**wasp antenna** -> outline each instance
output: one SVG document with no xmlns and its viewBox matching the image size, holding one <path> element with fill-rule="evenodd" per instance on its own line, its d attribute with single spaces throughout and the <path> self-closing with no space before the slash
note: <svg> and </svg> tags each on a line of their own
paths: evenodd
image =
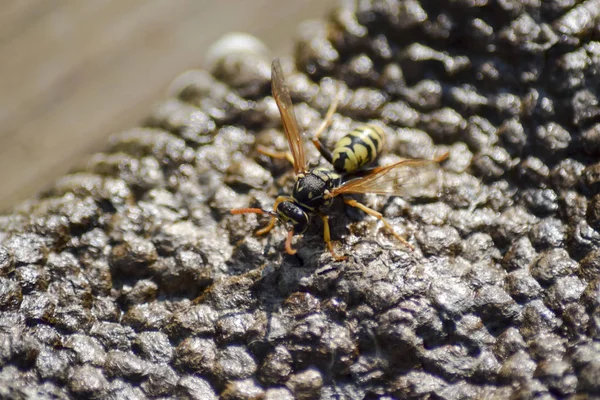
<svg viewBox="0 0 600 400">
<path fill-rule="evenodd" d="M 286 238 L 285 246 L 286 252 L 291 255 L 292 255 L 296 254 L 296 250 L 292 248 L 292 244 L 293 230 L 289 230 L 291 231 L 288 231 L 287 240 Z"/>
</svg>

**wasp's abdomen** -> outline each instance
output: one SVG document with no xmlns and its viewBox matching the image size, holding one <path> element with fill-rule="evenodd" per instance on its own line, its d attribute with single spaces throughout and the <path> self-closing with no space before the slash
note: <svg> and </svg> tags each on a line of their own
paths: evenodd
<svg viewBox="0 0 600 400">
<path fill-rule="evenodd" d="M 349 133 L 337 142 L 333 152 L 333 164 L 336 170 L 340 172 L 351 173 L 374 161 L 382 150 L 384 142 L 384 132 L 382 128 L 376 125 L 368 124 L 359 127 Z"/>
</svg>

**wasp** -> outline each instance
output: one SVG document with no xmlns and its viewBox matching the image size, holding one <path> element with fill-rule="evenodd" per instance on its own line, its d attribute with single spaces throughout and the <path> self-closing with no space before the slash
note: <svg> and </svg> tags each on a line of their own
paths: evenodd
<svg viewBox="0 0 600 400">
<path fill-rule="evenodd" d="M 256 208 L 232 209 L 231 214 L 242 214 L 247 213 L 266 214 L 271 216 L 269 224 L 255 233 L 259 235 L 267 234 L 273 229 L 277 220 L 284 223 L 288 231 L 285 247 L 287 254 L 294 255 L 297 251 L 291 247 L 293 235 L 303 234 L 308 228 L 312 217 L 317 215 L 322 219 L 324 227 L 324 241 L 329 251 L 336 260 L 342 260 L 346 258 L 335 253 L 331 240 L 329 221 L 326 211 L 332 205 L 334 198 L 341 197 L 346 205 L 357 208 L 381 221 L 393 236 L 411 250 L 414 248 L 401 236 L 397 234 L 381 213 L 344 195 L 372 193 L 386 195 L 401 195 L 401 186 L 416 180 L 423 169 L 429 170 L 447 157 L 447 153 L 433 160 L 405 159 L 389 165 L 366 169 L 362 167 L 374 162 L 383 149 L 385 135 L 383 129 L 375 124 L 363 125 L 348 133 L 337 142 L 333 152 L 321 144 L 320 135 L 330 124 L 340 99 L 339 95 L 334 99 L 325 117 L 312 138 L 312 142 L 323 157 L 332 165 L 333 169 L 319 167 L 308 170 L 305 157 L 302 136 L 294 111 L 292 103 L 279 60 L 275 59 L 272 64 L 272 94 L 278 107 L 289 146 L 289 152 L 277 152 L 261 147 L 258 151 L 273 158 L 286 158 L 292 163 L 296 179 L 291 196 L 280 196 L 275 200 L 272 211 Z"/>
</svg>

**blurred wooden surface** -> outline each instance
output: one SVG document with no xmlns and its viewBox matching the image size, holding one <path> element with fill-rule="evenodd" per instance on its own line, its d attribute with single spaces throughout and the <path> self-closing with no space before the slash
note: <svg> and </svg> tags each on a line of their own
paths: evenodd
<svg viewBox="0 0 600 400">
<path fill-rule="evenodd" d="M 207 48 L 222 35 L 231 31 L 248 32 L 263 40 L 275 55 L 291 52 L 297 24 L 306 19 L 323 17 L 335 4 L 335 0 L 251 0 L 96 0 L 92 1 L 4 0 L 0 6 L 0 211 L 40 190 L 64 173 L 85 154 L 102 148 L 107 136 L 114 132 L 131 127 L 148 114 L 152 104 L 164 98 L 164 91 L 171 80 L 184 70 L 202 66 Z"/>
</svg>

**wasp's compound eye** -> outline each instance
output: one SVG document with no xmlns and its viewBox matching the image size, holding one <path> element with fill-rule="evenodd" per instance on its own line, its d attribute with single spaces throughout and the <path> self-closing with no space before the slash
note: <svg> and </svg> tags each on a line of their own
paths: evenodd
<svg viewBox="0 0 600 400">
<path fill-rule="evenodd" d="M 300 207 L 296 204 L 288 201 L 284 201 L 277 206 L 277 213 L 280 219 L 285 223 L 291 225 L 293 230 L 294 234 L 299 234 L 303 233 L 307 230 L 309 223 L 309 217 L 307 213 Z"/>
</svg>

